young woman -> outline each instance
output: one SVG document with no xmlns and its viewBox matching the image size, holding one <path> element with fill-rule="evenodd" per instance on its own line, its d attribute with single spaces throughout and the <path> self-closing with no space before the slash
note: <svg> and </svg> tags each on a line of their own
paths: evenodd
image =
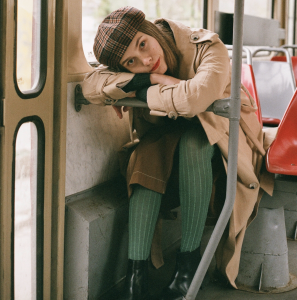
<svg viewBox="0 0 297 300">
<path fill-rule="evenodd" d="M 119 300 L 149 299 L 147 280 L 147 264 L 155 226 L 164 196 L 168 191 L 168 185 L 173 174 L 173 169 L 178 164 L 179 198 L 181 207 L 182 227 L 181 247 L 177 255 L 176 268 L 171 281 L 161 294 L 159 300 L 181 300 L 186 294 L 200 260 L 200 242 L 207 214 L 213 187 L 212 161 L 219 154 L 226 168 L 227 162 L 229 120 L 206 110 L 215 100 L 229 97 L 231 77 L 230 62 L 226 48 L 215 33 L 202 29 L 192 29 L 172 20 L 160 19 L 152 23 L 146 20 L 143 12 L 133 7 L 125 7 L 112 12 L 99 26 L 94 45 L 94 54 L 102 65 L 86 76 L 83 85 L 83 94 L 90 102 L 103 105 L 115 103 L 118 99 L 135 96 L 148 104 L 149 110 L 133 109 L 134 125 L 141 141 L 132 154 L 127 169 L 127 182 L 130 199 L 128 269 L 124 289 Z M 264 137 L 261 127 L 254 113 L 257 109 L 253 99 L 242 90 L 241 95 L 242 106 L 241 113 L 237 194 L 234 209 L 226 232 L 217 251 L 217 267 L 234 287 L 239 265 L 240 252 L 244 234 L 247 225 L 255 215 L 256 208 L 264 185 L 260 187 L 260 179 L 262 162 L 265 151 L 263 147 Z M 113 106 L 118 116 L 122 119 L 122 108 Z M 272 186 L 266 185 L 266 191 Z M 124 106 L 123 111 L 129 110 Z"/>
</svg>

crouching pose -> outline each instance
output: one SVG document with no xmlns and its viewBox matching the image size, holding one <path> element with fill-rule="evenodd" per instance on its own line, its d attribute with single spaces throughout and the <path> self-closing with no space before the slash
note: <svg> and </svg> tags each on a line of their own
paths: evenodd
<svg viewBox="0 0 297 300">
<path fill-rule="evenodd" d="M 227 164 L 229 129 L 229 120 L 206 110 L 215 100 L 229 97 L 231 77 L 230 64 L 227 49 L 215 33 L 202 29 L 192 29 L 178 22 L 165 19 L 158 19 L 153 23 L 146 20 L 143 12 L 133 7 L 123 7 L 109 14 L 99 26 L 94 43 L 94 53 L 101 65 L 85 77 L 83 85 L 83 94 L 90 102 L 102 105 L 113 104 L 119 99 L 135 96 L 142 101 L 147 102 L 149 109 L 133 109 L 133 125 L 137 132 L 140 141 L 130 157 L 126 172 L 128 191 L 130 197 L 128 267 L 124 288 L 118 300 L 140 300 L 150 299 L 148 285 L 148 259 L 159 211 L 164 206 L 164 197 L 169 192 L 169 181 L 175 176 L 178 180 L 179 199 L 181 208 L 182 228 L 181 246 L 177 254 L 176 267 L 170 283 L 164 289 L 159 298 L 163 300 L 180 300 L 185 296 L 201 258 L 200 253 L 200 243 L 213 190 L 213 179 L 214 159 L 219 158 L 222 166 Z M 254 216 L 259 198 L 262 159 L 265 154 L 263 147 L 264 136 L 255 114 L 256 106 L 252 98 L 242 90 L 241 95 L 242 108 L 241 113 L 237 194 L 234 208 L 227 230 L 220 243 L 217 253 L 217 268 L 235 288 L 241 246 L 246 226 Z M 121 119 L 123 112 L 129 108 L 112 106 Z"/>
</svg>

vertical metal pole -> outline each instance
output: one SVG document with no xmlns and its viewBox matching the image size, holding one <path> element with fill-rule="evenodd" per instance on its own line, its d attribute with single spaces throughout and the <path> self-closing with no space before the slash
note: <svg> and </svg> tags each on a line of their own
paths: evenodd
<svg viewBox="0 0 297 300">
<path fill-rule="evenodd" d="M 274 19 L 274 14 L 275 4 L 275 0 L 271 0 L 271 19 Z"/>
<path fill-rule="evenodd" d="M 208 19 L 208 0 L 204 0 L 203 3 L 203 28 L 206 29 L 207 29 Z"/>
<path fill-rule="evenodd" d="M 227 182 L 227 190 L 225 203 L 219 218 L 207 246 L 187 294 L 184 300 L 194 300 L 198 292 L 209 265 L 228 222 L 232 212 L 235 200 L 237 180 L 237 167 L 239 131 L 240 109 L 241 102 L 240 99 L 241 75 L 242 53 L 244 4 L 244 0 L 235 0 L 234 18 L 233 43 L 232 77 L 231 80 L 231 97 L 229 134 L 228 157 Z"/>
</svg>

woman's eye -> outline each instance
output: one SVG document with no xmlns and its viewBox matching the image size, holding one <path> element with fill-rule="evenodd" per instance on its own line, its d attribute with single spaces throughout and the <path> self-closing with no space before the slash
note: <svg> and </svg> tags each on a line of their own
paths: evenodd
<svg viewBox="0 0 297 300">
<path fill-rule="evenodd" d="M 140 48 L 143 48 L 145 45 L 145 41 L 142 41 L 140 44 Z"/>
<path fill-rule="evenodd" d="M 130 65 L 132 65 L 134 63 L 134 59 L 130 59 L 127 64 Z"/>
</svg>

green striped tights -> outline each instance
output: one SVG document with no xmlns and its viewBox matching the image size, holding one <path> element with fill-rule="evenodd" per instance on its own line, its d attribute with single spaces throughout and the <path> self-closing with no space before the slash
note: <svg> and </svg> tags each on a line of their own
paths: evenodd
<svg viewBox="0 0 297 300">
<path fill-rule="evenodd" d="M 201 125 L 196 124 L 185 131 L 180 140 L 179 147 L 179 187 L 182 224 L 181 252 L 192 251 L 199 247 L 207 215 L 212 188 L 212 173 L 211 160 L 214 154 L 214 150 L 215 146 L 211 146 Z M 147 259 L 149 255 L 154 231 L 161 203 L 162 194 L 156 192 L 145 188 L 137 184 L 130 199 L 129 222 L 129 248 L 128 253 L 129 259 L 136 260 L 143 260 Z"/>
</svg>

